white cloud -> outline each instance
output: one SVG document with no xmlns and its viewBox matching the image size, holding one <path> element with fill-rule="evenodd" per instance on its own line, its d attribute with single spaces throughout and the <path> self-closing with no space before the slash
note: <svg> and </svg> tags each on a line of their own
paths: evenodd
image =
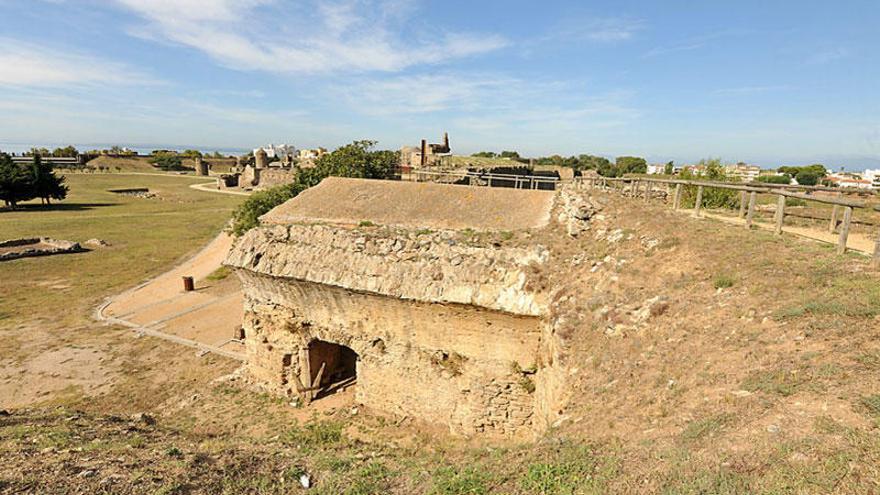
<svg viewBox="0 0 880 495">
<path fill-rule="evenodd" d="M 490 52 L 508 45 L 502 36 L 437 31 L 412 17 L 412 4 L 398 0 L 350 0 L 331 2 L 303 1 L 281 5 L 272 0 L 203 0 L 116 0 L 121 4 L 147 20 L 149 24 L 130 30 L 132 34 L 189 46 L 205 53 L 224 66 L 242 70 L 260 70 L 280 73 L 319 74 L 339 72 L 399 71 L 412 66 L 438 64 L 451 60 Z M 407 29 L 411 23 L 416 29 Z"/>
<path fill-rule="evenodd" d="M 103 85 L 153 84 L 159 83 L 147 75 L 127 65 L 86 54 L 55 49 L 22 42 L 14 39 L 0 37 L 0 86 L 35 87 L 45 87 Z"/>
<path fill-rule="evenodd" d="M 602 128 L 623 125 L 637 119 L 640 113 L 629 104 L 632 95 L 626 91 L 593 92 L 580 83 L 568 82 L 525 80 L 510 76 L 490 73 L 474 74 L 455 73 L 398 77 L 381 80 L 371 79 L 355 80 L 331 89 L 332 97 L 344 98 L 347 107 L 364 114 L 384 117 L 407 118 L 436 113 L 441 119 L 448 112 L 454 111 L 458 128 L 476 131 L 517 127 L 525 127 L 536 130 L 545 129 Z"/>
</svg>

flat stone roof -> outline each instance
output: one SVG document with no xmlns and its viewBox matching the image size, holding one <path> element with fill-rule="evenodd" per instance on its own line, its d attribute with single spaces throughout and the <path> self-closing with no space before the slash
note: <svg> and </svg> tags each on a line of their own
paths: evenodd
<svg viewBox="0 0 880 495">
<path fill-rule="evenodd" d="M 495 230 L 518 230 L 544 227 L 549 221 L 555 192 L 426 183 L 329 177 L 316 186 L 308 189 L 262 216 L 261 221 L 266 224 L 315 223 L 331 223 L 354 226 L 366 220 L 376 224 L 413 228 Z"/>
</svg>

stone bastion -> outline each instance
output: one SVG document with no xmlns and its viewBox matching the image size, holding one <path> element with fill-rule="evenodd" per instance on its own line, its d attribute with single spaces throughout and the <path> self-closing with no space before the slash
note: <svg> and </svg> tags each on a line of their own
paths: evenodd
<svg viewBox="0 0 880 495">
<path fill-rule="evenodd" d="M 548 317 L 548 290 L 530 282 L 530 276 L 548 261 L 548 250 L 527 240 L 516 244 L 470 242 L 476 232 L 492 232 L 503 237 L 547 228 L 558 194 L 552 192 L 354 179 L 329 178 L 261 217 L 261 225 L 237 240 L 225 262 L 241 278 L 245 299 L 244 326 L 248 379 L 273 393 L 299 397 L 307 403 L 344 387 L 354 386 L 356 402 L 375 410 L 448 426 L 453 433 L 529 437 L 546 429 L 565 400 L 564 372 L 555 358 L 559 345 Z"/>
</svg>

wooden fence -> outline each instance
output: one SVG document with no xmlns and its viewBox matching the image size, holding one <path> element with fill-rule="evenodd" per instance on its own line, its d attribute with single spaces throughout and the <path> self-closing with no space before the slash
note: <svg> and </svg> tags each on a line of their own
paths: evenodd
<svg viewBox="0 0 880 495">
<path fill-rule="evenodd" d="M 474 186 L 497 187 L 505 187 L 518 189 L 555 190 L 560 179 L 556 177 L 475 172 L 442 172 L 417 169 L 401 172 L 401 179 L 419 182 L 431 181 L 440 182 L 444 181 Z"/>
<path fill-rule="evenodd" d="M 667 198 L 672 194 L 671 208 L 677 210 L 681 208 L 683 187 L 687 186 L 696 187 L 694 214 L 699 216 L 702 208 L 703 191 L 708 188 L 726 189 L 740 192 L 739 218 L 744 218 L 746 228 L 752 228 L 758 194 L 777 195 L 777 201 L 774 232 L 778 235 L 782 234 L 786 202 L 787 198 L 797 199 L 833 205 L 828 231 L 833 234 L 839 223 L 837 254 L 845 254 L 854 209 L 864 209 L 872 211 L 880 211 L 880 206 L 874 206 L 862 201 L 845 198 L 826 196 L 815 196 L 782 188 L 707 181 L 645 178 L 630 178 L 580 177 L 575 179 L 575 184 L 579 187 L 600 188 L 608 190 L 618 190 L 635 198 L 641 195 L 646 202 L 652 197 L 655 186 L 659 186 L 657 191 Z M 872 265 L 880 269 L 880 235 L 875 240 Z"/>
</svg>

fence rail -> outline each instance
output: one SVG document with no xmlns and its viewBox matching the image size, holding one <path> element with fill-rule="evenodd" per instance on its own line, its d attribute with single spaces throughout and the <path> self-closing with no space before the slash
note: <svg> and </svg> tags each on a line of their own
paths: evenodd
<svg viewBox="0 0 880 495">
<path fill-rule="evenodd" d="M 476 186 L 497 187 L 512 183 L 512 187 L 516 189 L 555 189 L 557 184 L 562 181 L 556 177 L 476 172 L 443 172 L 414 169 L 407 171 L 401 171 L 401 177 L 405 180 L 412 180 L 418 182 L 427 181 L 433 178 L 450 178 L 463 181 L 467 179 L 467 185 Z M 407 174 L 410 178 L 404 178 Z"/>
<path fill-rule="evenodd" d="M 880 205 L 871 205 L 866 202 L 846 198 L 812 195 L 788 190 L 784 188 L 750 184 L 737 184 L 706 181 L 675 179 L 585 177 L 578 177 L 573 180 L 578 187 L 585 187 L 618 190 L 635 198 L 643 195 L 645 202 L 652 198 L 652 190 L 655 185 L 665 185 L 666 191 L 658 191 L 667 198 L 672 193 L 672 208 L 677 211 L 681 206 L 683 187 L 696 187 L 694 214 L 699 217 L 702 207 L 703 191 L 708 188 L 732 190 L 740 192 L 740 201 L 739 218 L 745 218 L 745 226 L 750 229 L 753 224 L 758 194 L 777 195 L 777 201 L 774 231 L 776 235 L 782 235 L 787 197 L 833 205 L 828 232 L 833 234 L 839 225 L 837 248 L 837 254 L 845 254 L 854 209 L 863 209 L 871 211 L 880 211 Z M 872 261 L 875 268 L 880 268 L 880 234 L 875 240 Z M 842 208 L 842 219 L 839 217 Z M 669 193 L 673 185 L 674 191 Z"/>
</svg>

